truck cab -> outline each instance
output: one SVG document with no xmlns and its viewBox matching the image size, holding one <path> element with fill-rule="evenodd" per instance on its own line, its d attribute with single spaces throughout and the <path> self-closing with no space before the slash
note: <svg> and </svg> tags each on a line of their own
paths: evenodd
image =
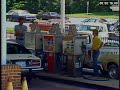
<svg viewBox="0 0 120 90">
<path fill-rule="evenodd" d="M 106 39 L 108 40 L 102 40 L 104 44 L 100 50 L 100 55 L 98 59 L 99 65 L 98 65 L 100 68 L 102 72 L 102 73 L 106 73 L 108 74 L 110 78 L 118 79 L 119 75 L 119 69 L 120 71 L 119 64 L 119 39 L 118 41 L 113 39 L 114 40 L 110 40 Z M 84 61 L 84 68 L 93 68 L 92 52 L 91 48 L 92 46 L 92 37 L 93 37 L 91 32 L 84 31 L 84 32 L 82 31 L 78 33 L 80 34 L 78 35 L 82 36 L 86 36 L 87 38 L 87 44 L 86 48 L 87 47 L 85 60 Z"/>
<path fill-rule="evenodd" d="M 109 33 L 108 29 L 107 24 L 103 23 L 97 23 L 99 22 L 93 23 L 95 22 L 90 22 L 88 23 L 84 23 L 79 25 L 78 33 L 81 31 L 91 31 L 91 33 L 93 29 L 97 29 L 99 32 L 99 36 L 104 37 L 109 37 L 108 31 Z"/>
</svg>

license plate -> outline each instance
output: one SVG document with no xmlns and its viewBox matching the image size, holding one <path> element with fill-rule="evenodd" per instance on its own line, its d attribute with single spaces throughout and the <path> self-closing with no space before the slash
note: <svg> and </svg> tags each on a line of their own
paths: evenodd
<svg viewBox="0 0 120 90">
<path fill-rule="evenodd" d="M 26 66 L 26 63 L 23 61 L 19 61 L 21 62 L 17 62 L 15 63 L 21 66 L 24 67 Z"/>
</svg>

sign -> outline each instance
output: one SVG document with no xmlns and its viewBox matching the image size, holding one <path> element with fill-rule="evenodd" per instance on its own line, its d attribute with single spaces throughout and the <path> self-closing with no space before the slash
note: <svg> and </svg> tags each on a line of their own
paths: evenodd
<svg viewBox="0 0 120 90">
<path fill-rule="evenodd" d="M 99 1 L 99 5 L 102 6 L 107 6 L 118 5 L 118 1 L 116 0 L 112 1 L 108 0 L 104 1 Z"/>
<path fill-rule="evenodd" d="M 25 35 L 25 47 L 35 49 L 35 34 L 36 36 L 35 32 L 26 32 Z"/>
<path fill-rule="evenodd" d="M 18 61 L 15 63 L 23 67 L 26 67 L 26 65 L 25 61 Z"/>
</svg>

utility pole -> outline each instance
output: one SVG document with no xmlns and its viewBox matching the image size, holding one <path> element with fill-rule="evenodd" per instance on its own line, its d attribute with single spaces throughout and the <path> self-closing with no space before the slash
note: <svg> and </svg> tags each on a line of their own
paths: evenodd
<svg viewBox="0 0 120 90">
<path fill-rule="evenodd" d="M 2 0 L 1 3 L 1 64 L 4 65 L 6 64 L 6 55 L 7 57 L 6 53 L 7 49 L 6 51 L 7 46 L 6 48 L 7 44 L 6 46 L 6 0 Z"/>
<path fill-rule="evenodd" d="M 61 33 L 65 33 L 65 0 L 61 0 Z"/>
<path fill-rule="evenodd" d="M 87 14 L 88 16 L 89 8 L 89 1 L 87 1 Z"/>
</svg>

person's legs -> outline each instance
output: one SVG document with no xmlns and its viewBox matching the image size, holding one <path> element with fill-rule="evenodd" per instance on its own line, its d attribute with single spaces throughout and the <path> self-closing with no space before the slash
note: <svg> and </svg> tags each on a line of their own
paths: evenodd
<svg viewBox="0 0 120 90">
<path fill-rule="evenodd" d="M 99 56 L 99 51 L 93 51 L 93 65 L 94 73 L 95 75 L 99 75 L 99 72 L 98 69 L 99 71 L 98 66 L 98 61 L 97 60 Z"/>
<path fill-rule="evenodd" d="M 24 46 L 24 40 L 16 39 L 16 41 L 19 45 L 20 44 Z"/>
</svg>

